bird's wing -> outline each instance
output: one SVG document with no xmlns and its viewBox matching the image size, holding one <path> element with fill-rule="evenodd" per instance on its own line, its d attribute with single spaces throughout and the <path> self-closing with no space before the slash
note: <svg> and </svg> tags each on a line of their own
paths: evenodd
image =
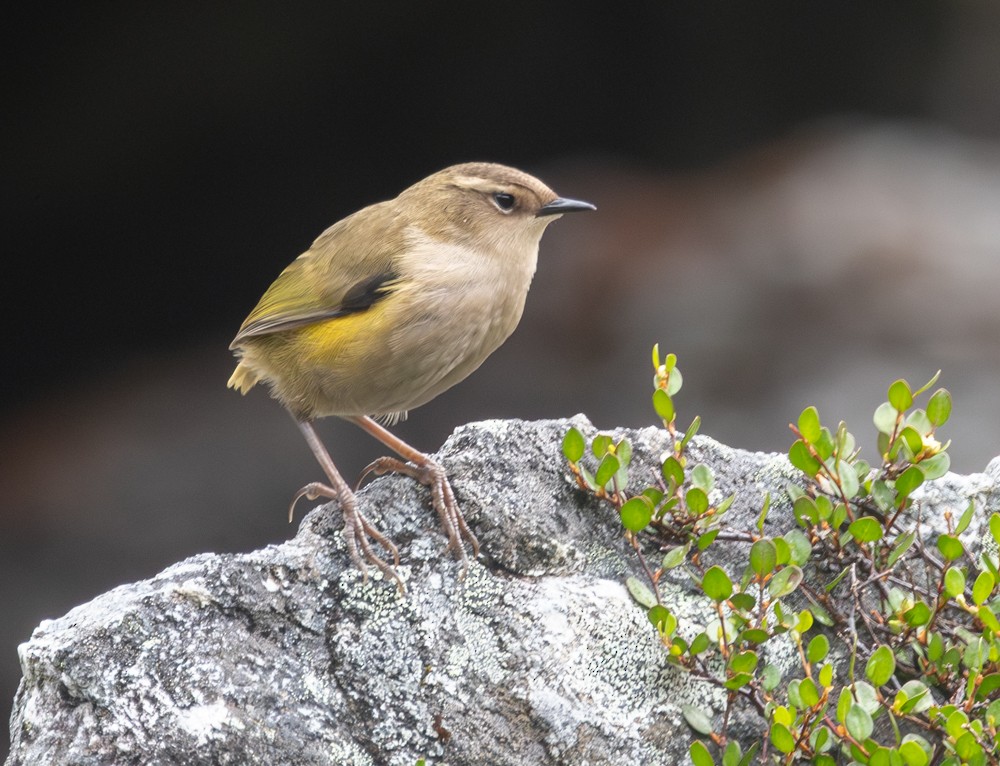
<svg viewBox="0 0 1000 766">
<path fill-rule="evenodd" d="M 352 215 L 330 228 L 314 242 L 312 247 L 289 265 L 270 286 L 243 324 L 230 347 L 237 349 L 245 339 L 272 334 L 363 311 L 392 292 L 400 277 L 391 254 L 396 250 L 387 244 L 384 236 L 376 243 L 364 240 Z"/>
</svg>

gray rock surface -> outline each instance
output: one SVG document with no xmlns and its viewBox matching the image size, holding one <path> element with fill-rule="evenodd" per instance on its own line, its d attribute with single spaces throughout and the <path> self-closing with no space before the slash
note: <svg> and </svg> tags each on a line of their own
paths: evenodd
<svg viewBox="0 0 1000 766">
<path fill-rule="evenodd" d="M 571 420 L 533 422 L 489 421 L 458 428 L 439 454 L 484 553 L 461 581 L 423 488 L 403 476 L 374 481 L 360 496 L 361 507 L 400 547 L 406 595 L 376 575 L 364 581 L 345 556 L 337 507 L 323 505 L 307 515 L 294 539 L 244 555 L 200 555 L 174 565 L 152 579 L 114 589 L 56 620 L 44 621 L 19 651 L 23 674 L 12 718 L 12 749 L 6 766 L 276 764 L 294 766 L 438 763 L 457 764 L 618 764 L 686 762 L 691 733 L 679 712 L 685 702 L 718 709 L 718 693 L 670 667 L 646 616 L 629 597 L 623 579 L 641 570 L 610 507 L 590 499 L 569 481 L 560 452 L 561 438 L 571 423 L 591 436 L 597 429 L 580 415 Z M 783 488 L 795 473 L 781 455 L 743 452 L 697 436 L 691 447 L 692 460 L 710 465 L 716 473 L 715 501 L 736 492 L 730 524 L 751 524 L 766 490 L 772 493 L 771 523 L 789 520 Z M 997 509 L 998 462 L 984 474 L 944 478 L 925 489 L 924 518 L 933 519 L 950 507 L 960 512 L 974 495 L 988 512 Z M 675 570 L 663 585 L 666 603 L 692 634 L 712 616 L 685 576 Z M 662 429 L 631 432 L 635 481 L 653 481 L 666 438 Z M 759 736 L 759 723 L 749 719 L 730 727 L 738 735 Z M 719 556 L 737 566 L 739 546 L 716 546 Z M 769 661 L 783 663 L 780 645 Z"/>
</svg>

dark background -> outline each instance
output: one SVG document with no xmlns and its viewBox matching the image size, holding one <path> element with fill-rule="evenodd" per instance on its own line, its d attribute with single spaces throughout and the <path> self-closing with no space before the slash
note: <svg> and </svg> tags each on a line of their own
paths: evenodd
<svg viewBox="0 0 1000 766">
<path fill-rule="evenodd" d="M 705 432 L 750 449 L 786 449 L 788 423 L 806 403 L 819 403 L 826 420 L 848 419 L 863 444 L 873 444 L 869 416 L 895 376 L 920 384 L 941 366 L 956 398 L 956 470 L 979 471 L 998 450 L 996 271 L 1000 114 L 1000 13 L 981 3 L 789 3 L 261 3 L 79 4 L 9 20 L 3 40 L 3 343 L 0 409 L 0 709 L 6 717 L 19 675 L 15 648 L 41 620 L 196 552 L 250 550 L 293 534 L 283 519 L 288 497 L 319 472 L 287 415 L 258 391 L 244 400 L 223 388 L 232 365 L 227 343 L 269 282 L 331 222 L 454 162 L 483 159 L 512 164 L 539 175 L 564 195 L 594 200 L 598 214 L 556 222 L 543 241 L 539 272 L 521 331 L 469 381 L 412 416 L 399 433 L 431 450 L 460 422 L 489 417 L 556 417 L 584 411 L 601 426 L 650 424 L 648 350 L 654 341 L 679 353 L 687 382 L 682 419 L 701 413 Z M 335 459 L 354 472 L 378 450 L 344 424 L 323 425 Z"/>
</svg>

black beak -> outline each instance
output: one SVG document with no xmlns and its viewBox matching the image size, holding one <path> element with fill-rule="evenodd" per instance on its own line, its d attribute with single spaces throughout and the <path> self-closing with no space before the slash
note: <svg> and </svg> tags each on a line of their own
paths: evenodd
<svg viewBox="0 0 1000 766">
<path fill-rule="evenodd" d="M 536 214 L 536 218 L 551 215 L 557 215 L 575 211 L 596 210 L 596 206 L 588 202 L 564 198 L 556 198 L 540 208 Z"/>
</svg>

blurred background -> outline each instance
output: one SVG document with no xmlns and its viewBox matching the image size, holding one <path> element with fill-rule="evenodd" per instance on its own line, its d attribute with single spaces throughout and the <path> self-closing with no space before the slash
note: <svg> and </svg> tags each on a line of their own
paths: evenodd
<svg viewBox="0 0 1000 766">
<path fill-rule="evenodd" d="M 227 343 L 269 282 L 330 223 L 451 163 L 483 158 L 534 172 L 562 194 L 596 202 L 598 213 L 565 218 L 548 229 L 524 320 L 512 339 L 470 379 L 412 415 L 399 435 L 430 451 L 464 421 L 498 417 L 541 418 L 586 413 L 600 427 L 652 425 L 650 347 L 678 353 L 686 383 L 679 400 L 682 423 L 700 413 L 705 433 L 747 450 L 785 450 L 792 439 L 786 425 L 809 403 L 828 421 L 846 420 L 871 459 L 875 454 L 871 414 L 897 376 L 920 385 L 940 367 L 956 411 L 942 435 L 953 440 L 953 470 L 979 472 L 1000 449 L 1000 5 L 980 2 L 845 3 L 833 2 L 581 4 L 577 2 L 241 3 L 79 3 L 48 14 L 42 5 L 5 25 L 2 134 L 4 352 L 0 406 L 0 709 L 6 720 L 19 675 L 16 647 L 39 621 L 198 551 L 248 551 L 293 535 L 284 515 L 293 491 L 321 475 L 291 419 L 260 389 L 243 398 L 224 388 L 233 364 Z M 349 477 L 381 451 L 372 440 L 346 423 L 324 422 L 320 433 Z"/>
</svg>

